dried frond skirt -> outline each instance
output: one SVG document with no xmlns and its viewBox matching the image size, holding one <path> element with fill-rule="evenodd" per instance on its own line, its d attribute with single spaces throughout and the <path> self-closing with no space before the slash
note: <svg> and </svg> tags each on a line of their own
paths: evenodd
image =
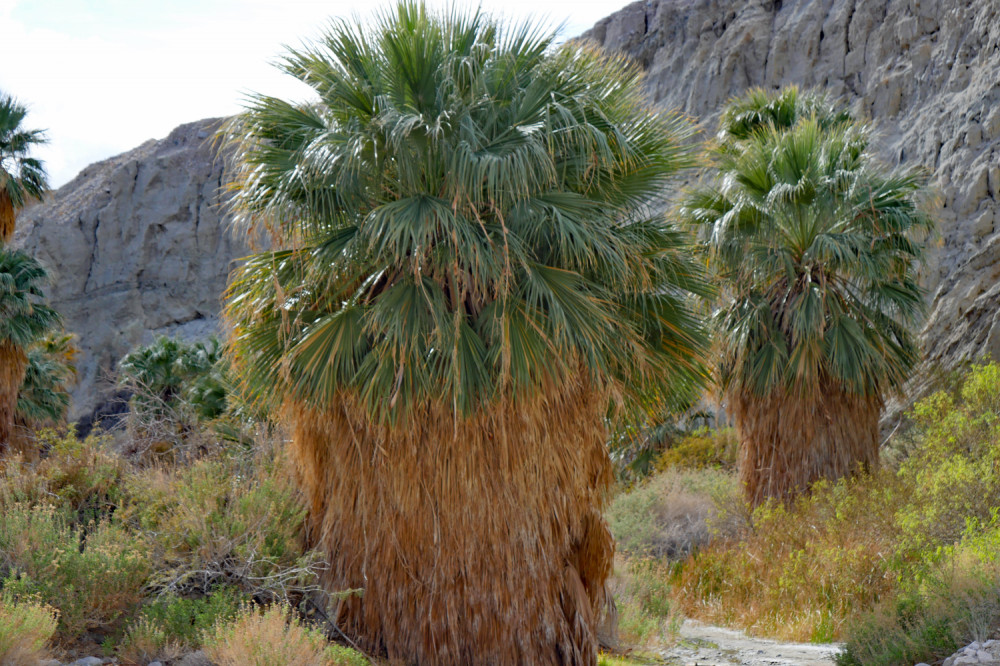
<svg viewBox="0 0 1000 666">
<path fill-rule="evenodd" d="M 597 630 L 610 603 L 604 586 L 612 565 L 614 543 L 601 512 L 612 474 L 605 443 L 604 404 L 600 396 L 579 385 L 556 387 L 530 404 L 505 405 L 456 422 L 447 405 L 433 404 L 412 412 L 405 426 L 389 427 L 373 424 L 350 396 L 345 396 L 339 408 L 320 410 L 291 405 L 287 415 L 294 427 L 293 452 L 311 513 L 312 541 L 327 554 L 331 566 L 324 581 L 329 591 L 364 588 L 363 595 L 338 602 L 337 625 L 366 649 L 401 664 L 596 664 Z"/>
</svg>

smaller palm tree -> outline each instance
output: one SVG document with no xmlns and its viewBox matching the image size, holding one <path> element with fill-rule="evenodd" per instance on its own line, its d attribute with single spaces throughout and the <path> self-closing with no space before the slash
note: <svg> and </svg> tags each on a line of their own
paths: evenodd
<svg viewBox="0 0 1000 666">
<path fill-rule="evenodd" d="M 47 176 L 41 161 L 29 155 L 33 148 L 47 141 L 42 130 L 28 130 L 23 128 L 22 124 L 27 114 L 27 108 L 9 95 L 0 92 L 0 245 L 6 245 L 13 235 L 17 211 L 21 209 L 32 199 L 40 199 L 48 187 Z"/>
<path fill-rule="evenodd" d="M 740 472 L 750 502 L 793 494 L 818 478 L 835 478 L 878 463 L 878 424 L 886 394 L 901 387 L 920 356 L 912 331 L 924 310 L 924 296 L 914 273 L 923 255 L 919 238 L 933 226 L 921 204 L 924 180 L 918 171 L 887 170 L 869 157 L 869 132 L 822 97 L 790 91 L 775 95 L 755 91 L 732 103 L 723 116 L 718 146 L 711 152 L 718 171 L 709 184 L 690 193 L 680 213 L 689 223 L 702 226 L 723 295 L 717 311 L 718 380 L 741 439 Z"/>
<path fill-rule="evenodd" d="M 0 455 L 5 454 L 11 443 L 18 406 L 18 396 L 24 380 L 28 361 L 26 349 L 59 322 L 59 315 L 43 301 L 42 285 L 47 278 L 46 272 L 36 260 L 22 252 L 0 247 Z"/>
</svg>

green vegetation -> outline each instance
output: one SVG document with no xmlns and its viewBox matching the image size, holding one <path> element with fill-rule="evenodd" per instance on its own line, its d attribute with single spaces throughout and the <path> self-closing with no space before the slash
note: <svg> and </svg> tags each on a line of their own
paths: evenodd
<svg viewBox="0 0 1000 666">
<path fill-rule="evenodd" d="M 48 645 L 56 630 L 56 614 L 52 609 L 27 598 L 18 599 L 5 590 L 0 593 L 0 662 L 6 666 L 35 666 L 41 661 L 49 658 Z"/>
</svg>

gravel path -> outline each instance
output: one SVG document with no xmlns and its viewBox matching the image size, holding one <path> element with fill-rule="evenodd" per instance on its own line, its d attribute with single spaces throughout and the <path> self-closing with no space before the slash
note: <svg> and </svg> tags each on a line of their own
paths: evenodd
<svg viewBox="0 0 1000 666">
<path fill-rule="evenodd" d="M 703 624 L 687 619 L 681 628 L 678 644 L 660 653 L 666 664 L 681 666 L 834 666 L 833 655 L 840 649 L 838 644 L 815 644 L 785 643 L 749 637 L 738 631 Z"/>
</svg>

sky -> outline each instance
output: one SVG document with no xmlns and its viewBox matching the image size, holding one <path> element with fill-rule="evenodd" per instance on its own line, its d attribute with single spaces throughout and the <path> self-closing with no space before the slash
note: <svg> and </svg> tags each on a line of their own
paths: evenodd
<svg viewBox="0 0 1000 666">
<path fill-rule="evenodd" d="M 317 37 L 331 17 L 366 17 L 385 2 L 348 0 L 59 0 L 0 0 L 0 89 L 28 105 L 27 129 L 46 129 L 49 142 L 34 153 L 45 162 L 53 188 L 66 183 L 89 163 L 129 150 L 148 139 L 165 137 L 175 126 L 203 118 L 235 114 L 250 91 L 296 100 L 309 99 L 309 88 L 278 71 L 273 65 L 286 46 L 299 46 Z M 628 1 L 556 0 L 482 0 L 482 8 L 516 20 L 532 15 L 554 27 L 565 24 L 560 34 L 565 38 L 579 34 Z M 430 0 L 430 5 L 445 6 L 444 1 Z"/>
</svg>

